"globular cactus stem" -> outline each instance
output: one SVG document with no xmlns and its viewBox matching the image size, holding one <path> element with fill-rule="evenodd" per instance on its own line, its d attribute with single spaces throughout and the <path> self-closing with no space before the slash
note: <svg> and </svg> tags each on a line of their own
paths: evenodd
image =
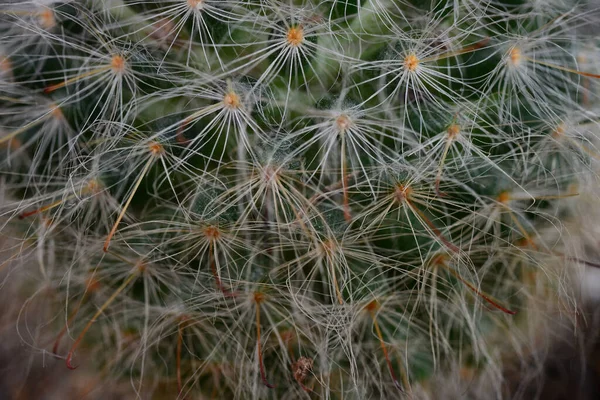
<svg viewBox="0 0 600 400">
<path fill-rule="evenodd" d="M 555 311 L 566 317 L 577 311 L 576 290 L 569 285 L 578 268 L 598 268 L 598 262 L 572 249 L 568 225 L 581 216 L 573 202 L 594 180 L 598 153 L 598 15 L 590 4 L 547 0 L 321 0 L 112 0 L 8 1 L 0 5 L 0 214 L 6 247 L 0 254 L 4 286 L 18 287 L 26 300 L 13 299 L 18 333 L 34 353 L 51 354 L 71 369 L 98 371 L 99 383 L 88 391 L 101 397 L 110 382 L 125 383 L 138 398 L 344 398 L 449 398 L 437 390 L 440 380 L 458 371 L 462 378 L 448 386 L 477 380 L 470 397 L 510 398 L 514 394 L 504 372 L 511 363 L 527 363 L 536 346 L 532 338 Z M 35 336 L 23 334 L 25 314 L 36 304 L 42 304 Z"/>
</svg>

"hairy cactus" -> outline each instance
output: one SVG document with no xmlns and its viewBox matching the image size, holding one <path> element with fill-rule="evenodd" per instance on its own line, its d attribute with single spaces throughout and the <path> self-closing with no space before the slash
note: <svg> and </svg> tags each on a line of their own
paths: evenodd
<svg viewBox="0 0 600 400">
<path fill-rule="evenodd" d="M 3 240 L 3 284 L 18 288 L 27 299 L 16 306 L 20 320 L 36 302 L 45 308 L 34 329 L 17 321 L 17 331 L 33 351 L 51 355 L 73 369 L 80 365 L 97 370 L 101 382 L 127 382 L 141 398 L 449 398 L 434 391 L 441 376 L 480 383 L 479 391 L 494 399 L 508 396 L 504 370 L 511 357 L 525 360 L 532 353 L 534 330 L 551 312 L 576 310 L 575 295 L 568 285 L 571 265 L 596 266 L 565 244 L 569 234 L 565 224 L 577 213 L 571 202 L 594 178 L 591 166 L 597 159 L 599 62 L 595 15 L 589 5 L 556 0 L 137 0 L 73 1 L 33 0 L 0 4 L 0 210 Z"/>
</svg>

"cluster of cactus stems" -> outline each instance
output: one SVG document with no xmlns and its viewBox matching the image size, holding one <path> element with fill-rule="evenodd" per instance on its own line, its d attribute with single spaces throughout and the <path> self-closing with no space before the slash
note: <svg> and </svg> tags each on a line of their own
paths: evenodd
<svg viewBox="0 0 600 400">
<path fill-rule="evenodd" d="M 504 397 L 502 367 L 509 352 L 526 353 L 528 329 L 547 301 L 572 310 L 566 262 L 596 266 L 564 247 L 565 223 L 574 213 L 570 203 L 593 174 L 589 172 L 597 159 L 599 58 L 594 15 L 589 5 L 557 0 L 64 0 L 31 0 L 0 3 L 0 181 L 2 236 L 13 244 L 2 250 L 2 285 L 21 285 L 27 300 L 18 304 L 22 317 L 34 301 L 44 303 L 46 319 L 33 330 L 16 327 L 31 351 L 51 354 L 72 369 L 85 364 L 105 380 L 127 380 L 138 397 L 149 398 L 168 391 L 172 398 L 304 398 L 343 399 L 436 397 L 429 384 L 435 375 L 459 368 L 463 377 L 488 371 L 490 398 Z"/>
</svg>

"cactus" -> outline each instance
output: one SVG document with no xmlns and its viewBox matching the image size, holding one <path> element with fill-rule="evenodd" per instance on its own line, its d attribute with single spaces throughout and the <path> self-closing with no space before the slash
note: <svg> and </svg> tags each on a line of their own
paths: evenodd
<svg viewBox="0 0 600 400">
<path fill-rule="evenodd" d="M 35 299 L 47 307 L 37 335 L 19 333 L 34 352 L 49 354 L 72 370 L 80 365 L 96 371 L 102 382 L 127 382 L 140 398 L 434 398 L 439 376 L 484 379 L 489 398 L 507 397 L 503 370 L 510 357 L 523 360 L 532 346 L 532 329 L 554 310 L 575 310 L 568 264 L 596 266 L 565 246 L 566 224 L 577 213 L 571 202 L 592 178 L 591 167 L 600 156 L 593 143 L 598 133 L 598 42 L 593 34 L 595 19 L 588 5 L 551 0 L 320 0 L 136 0 L 77 1 L 31 0 L 0 4 L 0 168 L 2 232 L 13 244 L 2 250 L 4 284 L 19 286 L 27 301 L 19 305 L 22 317 Z"/>
</svg>

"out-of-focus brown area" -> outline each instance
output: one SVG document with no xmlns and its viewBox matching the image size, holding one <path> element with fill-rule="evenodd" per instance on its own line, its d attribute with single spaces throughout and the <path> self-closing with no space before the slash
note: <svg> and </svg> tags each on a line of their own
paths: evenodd
<svg viewBox="0 0 600 400">
<path fill-rule="evenodd" d="M 32 279 L 27 276 L 38 270 L 28 271 L 22 265 L 36 265 L 34 260 L 11 260 L 18 248 L 8 237 L 5 231 L 0 236 L 0 301 L 0 400 L 60 400 L 81 399 L 92 400 L 99 399 L 114 400 L 135 398 L 126 385 L 120 385 L 100 379 L 99 371 L 91 371 L 83 365 L 75 370 L 70 370 L 65 366 L 64 354 L 56 356 L 50 352 L 57 333 L 46 323 L 53 318 L 49 313 L 47 297 L 43 292 L 33 298 L 28 298 L 31 294 L 27 287 L 23 288 L 22 283 Z M 81 354 L 80 359 L 85 360 L 85 355 Z"/>
<path fill-rule="evenodd" d="M 544 400 L 595 400 L 600 399 L 600 312 L 594 304 L 587 304 L 582 308 L 581 312 L 577 317 L 577 326 L 568 328 L 562 327 L 548 327 L 548 332 L 540 332 L 540 336 L 552 337 L 545 346 L 538 346 L 533 354 L 529 355 L 522 360 L 515 359 L 511 366 L 506 370 L 505 375 L 507 386 L 507 398 L 517 400 L 539 399 Z"/>
</svg>

